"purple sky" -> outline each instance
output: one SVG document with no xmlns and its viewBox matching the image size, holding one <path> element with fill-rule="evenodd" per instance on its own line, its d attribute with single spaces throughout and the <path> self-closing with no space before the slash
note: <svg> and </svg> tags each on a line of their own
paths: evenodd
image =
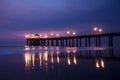
<svg viewBox="0 0 120 80">
<path fill-rule="evenodd" d="M 15 39 L 22 38 L 24 34 L 28 33 L 41 32 L 61 31 L 72 30 L 76 31 L 79 33 L 83 34 L 87 32 L 92 32 L 92 28 L 95 26 L 100 26 L 103 28 L 104 32 L 120 32 L 120 7 L 119 5 L 120 1 L 118 0 L 0 0 L 0 39 Z"/>
</svg>

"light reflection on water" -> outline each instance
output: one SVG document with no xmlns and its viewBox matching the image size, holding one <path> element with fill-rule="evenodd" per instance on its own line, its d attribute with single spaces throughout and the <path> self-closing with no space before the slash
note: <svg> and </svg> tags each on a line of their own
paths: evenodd
<svg viewBox="0 0 120 80">
<path fill-rule="evenodd" d="M 101 68 L 105 68 L 104 60 L 101 58 L 102 59 L 97 59 L 96 62 L 96 68 L 99 68 L 97 69 Z"/>
<path fill-rule="evenodd" d="M 78 80 L 82 78 L 82 80 L 99 80 L 97 79 L 106 80 L 115 80 L 115 78 L 118 78 L 120 73 L 119 71 L 120 63 L 119 65 L 120 61 L 119 51 L 117 51 L 117 56 L 114 49 L 115 48 L 94 48 L 96 47 L 90 48 L 84 48 L 68 47 L 64 48 L 58 47 L 36 47 L 30 46 L 32 47 L 27 46 L 18 48 L 20 47 L 15 48 L 1 49 L 1 53 L 7 53 L 5 54 L 0 55 L 0 74 L 6 75 L 5 77 L 1 75 L 2 78 L 0 78 L 0 80 L 40 80 L 74 80 Z M 113 74 L 110 76 L 108 76 L 108 74 Z M 6 79 L 2 79 L 3 78 L 8 78 Z M 95 77 L 93 76 L 97 76 L 97 78 Z M 27 79 L 26 78 L 27 75 Z"/>
<path fill-rule="evenodd" d="M 60 59 L 62 62 L 63 57 L 64 57 L 64 58 L 69 66 L 70 64 L 71 66 L 72 61 L 74 63 L 72 64 L 77 64 L 77 61 L 75 53 L 72 54 L 74 55 L 70 57 L 70 53 L 67 53 L 63 55 L 66 55 L 67 54 L 67 57 L 62 56 L 60 55 L 59 51 L 55 53 L 53 52 L 48 53 L 47 51 L 46 51 L 42 53 L 40 52 L 39 54 L 35 53 L 25 53 L 24 55 L 25 65 L 26 69 L 29 69 L 31 67 L 35 67 L 36 63 L 35 65 L 35 62 L 39 61 L 40 68 L 42 68 L 42 66 L 45 62 L 46 65 L 48 65 L 48 63 L 53 63 L 51 64 L 56 63 L 60 64 Z"/>
<path fill-rule="evenodd" d="M 35 65 L 38 65 L 37 61 L 38 62 L 39 60 L 39 66 L 41 70 L 44 66 L 47 69 L 49 66 L 49 64 L 55 64 L 53 63 L 61 64 L 65 62 L 69 67 L 71 64 L 78 65 L 76 64 L 80 61 L 79 60 L 83 58 L 88 59 L 94 59 L 95 63 L 93 64 L 97 69 L 101 68 L 105 68 L 105 61 L 104 59 L 110 58 L 110 59 L 114 57 L 115 56 L 103 56 L 102 54 L 102 50 L 103 52 L 104 48 L 93 48 L 95 53 L 91 54 L 92 52 L 92 50 L 87 50 L 83 52 L 83 51 L 77 49 L 79 48 L 68 48 L 70 47 L 65 48 L 65 51 L 61 51 L 61 49 L 57 47 L 57 48 L 55 48 L 56 49 L 58 50 L 56 51 L 53 50 L 54 48 L 53 47 L 51 48 L 50 46 L 50 49 L 53 49 L 50 52 L 48 47 L 46 47 L 42 50 L 44 51 L 40 51 L 39 53 L 32 52 L 31 54 L 31 52 L 27 52 L 24 54 L 25 64 L 25 68 L 28 69 L 32 66 L 34 70 Z"/>
</svg>

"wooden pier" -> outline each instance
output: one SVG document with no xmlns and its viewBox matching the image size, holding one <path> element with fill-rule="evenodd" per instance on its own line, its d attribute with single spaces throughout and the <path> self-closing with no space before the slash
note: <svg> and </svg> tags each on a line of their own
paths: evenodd
<svg viewBox="0 0 120 80">
<path fill-rule="evenodd" d="M 109 47 L 113 47 L 114 41 L 113 42 L 114 38 L 115 37 L 120 37 L 120 32 L 116 33 L 111 33 L 97 34 L 80 35 L 72 36 L 57 37 L 40 38 L 38 34 L 33 35 L 37 37 L 33 38 L 32 37 L 26 38 L 26 45 L 31 46 L 53 46 L 68 47 L 82 47 L 83 43 L 85 47 L 90 47 L 93 42 L 91 42 L 91 39 L 95 38 L 93 39 L 95 39 L 94 43 L 96 47 L 100 47 L 102 43 L 100 42 L 102 42 L 101 39 L 103 38 L 107 38 L 108 43 L 107 43 Z M 84 43 L 81 42 L 84 40 Z"/>
</svg>

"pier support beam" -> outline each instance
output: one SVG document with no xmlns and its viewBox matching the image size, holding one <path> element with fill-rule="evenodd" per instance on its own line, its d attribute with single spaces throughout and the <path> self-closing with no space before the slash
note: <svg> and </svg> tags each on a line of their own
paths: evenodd
<svg viewBox="0 0 120 80">
<path fill-rule="evenodd" d="M 63 48 L 64 44 L 64 39 L 61 39 L 61 45 Z"/>
<path fill-rule="evenodd" d="M 62 43 L 61 38 L 58 42 L 59 46 L 62 46 L 61 41 Z"/>
<path fill-rule="evenodd" d="M 27 38 L 26 42 L 27 41 L 26 45 L 29 45 L 29 40 Z"/>
<path fill-rule="evenodd" d="M 101 44 L 101 39 L 99 35 L 98 40 L 98 45 L 100 48 Z"/>
<path fill-rule="evenodd" d="M 43 38 L 41 41 L 41 46 L 43 46 Z"/>
<path fill-rule="evenodd" d="M 78 47 L 78 38 L 76 38 L 76 47 Z"/>
<path fill-rule="evenodd" d="M 85 39 L 85 47 L 87 47 L 88 43 L 88 41 L 86 37 Z"/>
<path fill-rule="evenodd" d="M 44 40 L 44 46 L 46 46 L 46 40 Z"/>
<path fill-rule="evenodd" d="M 96 48 L 98 46 L 97 41 L 97 36 L 96 39 Z"/>
<path fill-rule="evenodd" d="M 58 46 L 58 39 L 56 39 L 56 46 Z"/>
<path fill-rule="evenodd" d="M 113 47 L 113 36 L 109 36 L 108 39 L 109 43 L 109 47 Z"/>
<path fill-rule="evenodd" d="M 99 36 L 100 37 L 96 37 L 96 47 L 100 47 L 101 45 L 101 37 Z"/>
<path fill-rule="evenodd" d="M 51 46 L 54 46 L 54 42 L 55 41 L 51 40 Z"/>
<path fill-rule="evenodd" d="M 70 43 L 71 39 L 68 39 L 69 46 L 68 44 L 69 48 L 70 47 Z"/>
<path fill-rule="evenodd" d="M 109 48 L 109 53 L 110 57 L 114 58 L 115 57 L 114 53 L 114 49 L 113 48 Z"/>
<path fill-rule="evenodd" d="M 51 45 L 50 44 L 48 39 L 47 42 L 47 46 Z"/>
<path fill-rule="evenodd" d="M 91 45 L 90 39 L 91 40 L 92 39 L 88 38 L 88 45 L 90 48 Z"/>
<path fill-rule="evenodd" d="M 40 42 L 39 46 L 41 46 L 41 40 L 39 40 L 39 44 Z"/>
<path fill-rule="evenodd" d="M 82 42 L 80 37 L 79 39 L 80 47 L 82 46 Z"/>
<path fill-rule="evenodd" d="M 74 44 L 74 39 L 72 39 L 72 47 L 76 46 Z"/>
<path fill-rule="evenodd" d="M 67 38 L 66 41 L 65 39 L 66 43 L 65 47 L 67 47 Z"/>
<path fill-rule="evenodd" d="M 62 46 L 64 46 L 65 45 L 64 40 L 63 38 L 62 40 Z"/>
</svg>

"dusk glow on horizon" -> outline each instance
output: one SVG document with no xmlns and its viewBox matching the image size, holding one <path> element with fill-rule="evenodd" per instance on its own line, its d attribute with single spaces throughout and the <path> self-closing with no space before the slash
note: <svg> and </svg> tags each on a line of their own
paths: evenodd
<svg viewBox="0 0 120 80">
<path fill-rule="evenodd" d="M 39 33 L 44 32 L 41 34 L 46 34 L 47 32 L 47 35 L 52 33 L 52 36 L 56 34 L 57 33 L 61 34 L 63 32 L 69 30 L 72 32 L 68 34 L 76 34 L 76 32 L 81 34 L 92 33 L 92 28 L 95 26 L 99 26 L 103 28 L 104 30 L 104 32 L 119 32 L 120 30 L 120 24 L 119 20 L 120 20 L 119 0 L 76 0 L 72 1 L 68 0 L 45 0 L 47 1 L 42 0 L 38 1 L 30 0 L 2 0 L 4 1 L 0 1 L 0 39 L 4 39 L 3 40 L 7 38 L 10 39 L 17 39 L 24 38 L 24 35 L 27 34 Z M 102 32 L 101 29 L 100 32 Z M 74 32 L 75 30 L 75 33 L 72 33 Z"/>
</svg>

